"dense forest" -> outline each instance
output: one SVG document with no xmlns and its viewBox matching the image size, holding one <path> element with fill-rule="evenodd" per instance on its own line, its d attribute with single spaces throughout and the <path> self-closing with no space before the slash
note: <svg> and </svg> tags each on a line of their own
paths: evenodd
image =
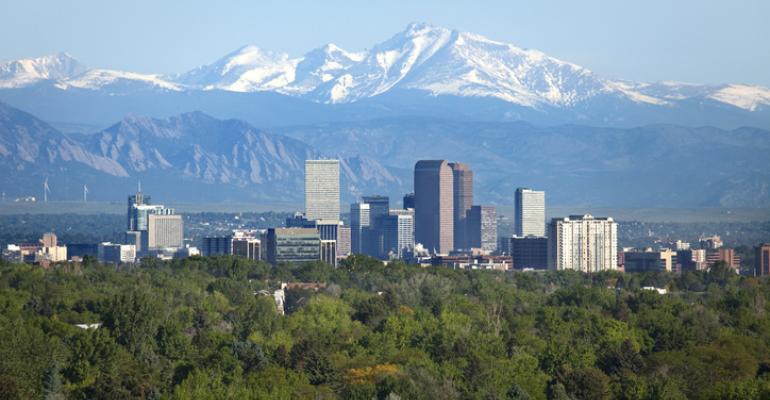
<svg viewBox="0 0 770 400">
<path fill-rule="evenodd" d="M 274 267 L 233 257 L 193 258 L 169 262 L 146 260 L 138 266 L 118 268 L 100 265 L 91 259 L 48 269 L 26 265 L 0 264 L 0 398 L 93 399 L 105 398 L 234 399 L 344 398 L 349 399 L 597 399 L 769 398 L 770 394 L 770 282 L 738 276 L 721 264 L 709 272 L 641 275 L 609 273 L 591 275 L 569 272 L 515 273 L 424 268 L 397 263 L 386 266 L 370 258 L 354 256 L 335 269 L 322 263 Z M 278 314 L 272 292 L 283 282 L 326 282 L 321 290 L 294 289 L 286 291 L 286 315 Z M 74 324 L 103 323 L 98 329 L 80 329 Z M 668 289 L 666 294 L 644 289 L 645 285 Z"/>
</svg>

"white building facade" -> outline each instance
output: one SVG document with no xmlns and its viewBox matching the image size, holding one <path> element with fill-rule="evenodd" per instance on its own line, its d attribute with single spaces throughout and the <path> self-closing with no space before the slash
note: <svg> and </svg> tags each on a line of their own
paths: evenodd
<svg viewBox="0 0 770 400">
<path fill-rule="evenodd" d="M 540 237 L 545 237 L 545 192 L 533 190 L 528 188 L 518 188 L 516 191 L 515 208 L 515 235 L 519 237 L 533 236 Z"/>
<path fill-rule="evenodd" d="M 596 218 L 590 215 L 584 215 L 561 218 L 554 218 L 549 225 L 549 246 L 548 253 L 550 269 L 563 270 L 574 270 L 589 273 L 617 269 L 618 252 L 617 241 L 617 223 L 611 218 Z"/>
<path fill-rule="evenodd" d="M 306 219 L 311 221 L 318 220 L 340 220 L 340 189 L 339 160 L 306 160 L 305 165 L 305 213 Z"/>
</svg>

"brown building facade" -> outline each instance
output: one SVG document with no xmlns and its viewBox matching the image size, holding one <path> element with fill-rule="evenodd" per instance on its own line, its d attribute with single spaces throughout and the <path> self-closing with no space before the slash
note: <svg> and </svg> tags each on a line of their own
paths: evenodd
<svg viewBox="0 0 770 400">
<path fill-rule="evenodd" d="M 453 237 L 455 249 L 469 249 L 470 247 L 467 229 L 467 213 L 471 209 L 473 202 L 473 173 L 467 165 L 463 163 L 448 163 L 453 172 L 453 195 L 454 211 L 453 216 L 454 232 Z"/>
</svg>

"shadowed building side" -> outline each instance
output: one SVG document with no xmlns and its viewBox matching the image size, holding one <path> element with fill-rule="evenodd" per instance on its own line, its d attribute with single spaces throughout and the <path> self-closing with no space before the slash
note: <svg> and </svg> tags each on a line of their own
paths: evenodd
<svg viewBox="0 0 770 400">
<path fill-rule="evenodd" d="M 450 163 L 449 165 L 453 173 L 453 194 L 454 212 L 453 216 L 454 246 L 455 249 L 468 249 L 471 247 L 469 243 L 467 221 L 467 214 L 470 210 L 473 204 L 473 173 L 467 165 L 463 163 Z"/>
</svg>

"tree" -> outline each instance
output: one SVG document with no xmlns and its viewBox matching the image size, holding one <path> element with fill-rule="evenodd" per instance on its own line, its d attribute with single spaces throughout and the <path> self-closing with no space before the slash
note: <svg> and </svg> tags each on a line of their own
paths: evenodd
<svg viewBox="0 0 770 400">
<path fill-rule="evenodd" d="M 108 302 L 104 315 L 104 326 L 110 330 L 118 343 L 125 346 L 134 356 L 145 354 L 154 348 L 154 340 L 158 327 L 158 321 L 160 305 L 151 298 L 147 291 L 132 290 L 126 293 L 115 296 Z"/>
<path fill-rule="evenodd" d="M 568 374 L 564 383 L 568 394 L 576 399 L 585 400 L 593 400 L 606 399 L 610 398 L 609 379 L 602 371 L 592 367 L 588 367 L 575 370 Z"/>
</svg>

